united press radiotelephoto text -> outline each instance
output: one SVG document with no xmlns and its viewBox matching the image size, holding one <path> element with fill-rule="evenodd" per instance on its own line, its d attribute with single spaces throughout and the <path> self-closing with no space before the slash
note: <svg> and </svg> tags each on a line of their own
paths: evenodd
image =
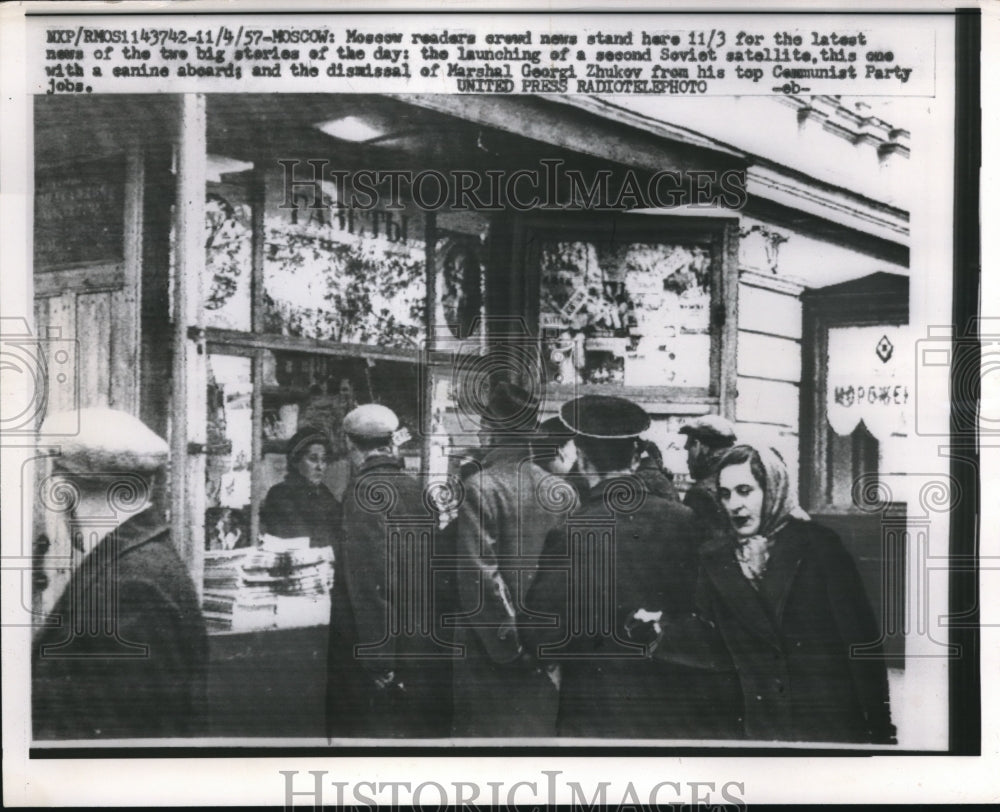
<svg viewBox="0 0 1000 812">
<path fill-rule="evenodd" d="M 920 95 L 929 91 L 934 77 L 928 68 L 935 42 L 926 38 L 846 27 L 785 28 L 776 26 L 684 28 L 644 27 L 585 29 L 567 24 L 566 30 L 526 28 L 470 31 L 460 27 L 289 25 L 130 25 L 49 25 L 36 40 L 39 90 L 46 93 L 132 92 L 135 80 L 163 82 L 163 92 L 204 89 L 210 83 L 221 89 L 245 88 L 248 80 L 261 90 L 314 90 L 325 78 L 356 92 L 397 88 L 427 92 L 688 95 L 858 93 L 877 95 Z"/>
</svg>

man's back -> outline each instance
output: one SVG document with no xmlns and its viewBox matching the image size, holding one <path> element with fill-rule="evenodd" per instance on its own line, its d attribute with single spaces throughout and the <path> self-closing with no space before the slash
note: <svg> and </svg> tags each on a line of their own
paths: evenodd
<svg viewBox="0 0 1000 812">
<path fill-rule="evenodd" d="M 60 620 L 60 626 L 46 629 L 34 643 L 33 718 L 36 738 L 148 738 L 205 736 L 207 639 L 196 590 L 172 543 L 169 532 L 148 510 L 117 528 L 84 559 L 51 613 Z M 105 630 L 105 634 L 74 634 L 74 630 Z"/>
<path fill-rule="evenodd" d="M 700 535 L 702 541 L 707 540 L 728 527 L 729 522 L 718 500 L 710 480 L 703 482 L 697 482 L 691 486 L 685 494 L 683 504 L 692 510 L 700 524 Z"/>
<path fill-rule="evenodd" d="M 553 687 L 542 673 L 515 664 L 522 650 L 517 621 L 523 598 L 536 576 L 538 559 L 547 534 L 574 503 L 572 486 L 536 465 L 522 449 L 495 449 L 483 459 L 483 467 L 464 481 L 464 499 L 459 511 L 456 539 L 460 571 L 456 575 L 461 613 L 455 639 L 466 648 L 463 658 L 455 663 L 455 736 L 487 736 L 550 735 L 554 730 L 555 696 Z"/>
<path fill-rule="evenodd" d="M 628 639 L 625 629 L 629 616 L 638 609 L 673 613 L 691 611 L 696 573 L 697 533 L 693 512 L 678 503 L 648 492 L 635 477 L 629 476 L 599 482 L 577 513 L 547 536 L 542 568 L 525 602 L 530 611 L 557 616 L 559 625 L 524 630 L 532 652 L 538 652 L 541 661 L 561 662 L 563 672 L 559 713 L 559 735 L 580 737 L 669 738 L 690 727 L 689 710 L 685 696 L 687 676 L 647 661 L 645 647 Z"/>
<path fill-rule="evenodd" d="M 437 515 L 425 501 L 420 481 L 404 471 L 398 458 L 380 454 L 366 460 L 344 493 L 342 538 L 337 546 L 336 579 L 332 606 L 328 698 L 328 725 L 332 735 L 379 737 L 435 738 L 448 735 L 450 720 L 450 674 L 439 622 L 441 610 L 435 600 L 430 558 L 436 551 Z M 377 682 L 392 674 L 391 684 L 381 688 Z"/>
</svg>

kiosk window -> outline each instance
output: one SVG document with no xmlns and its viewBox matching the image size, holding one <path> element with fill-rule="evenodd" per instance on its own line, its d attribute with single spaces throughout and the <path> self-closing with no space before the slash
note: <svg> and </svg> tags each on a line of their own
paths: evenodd
<svg viewBox="0 0 1000 812">
<path fill-rule="evenodd" d="M 711 318 L 713 262 L 709 249 L 700 245 L 574 241 L 546 241 L 540 246 L 540 325 L 545 342 L 547 371 L 550 379 L 561 384 L 606 384 L 630 387 L 655 385 L 685 388 L 709 389 L 711 378 Z"/>
<path fill-rule="evenodd" d="M 293 206 L 286 207 L 280 174 L 270 173 L 266 179 L 263 264 L 263 332 L 352 344 L 364 344 L 415 350 L 422 347 L 425 340 L 426 255 L 423 217 L 417 212 L 354 209 L 338 204 L 335 185 L 326 182 L 320 207 L 313 207 L 312 195 L 292 198 Z"/>
<path fill-rule="evenodd" d="M 210 154 L 208 162 L 208 177 L 206 187 L 206 250 L 205 275 L 203 283 L 205 320 L 207 326 L 225 329 L 247 331 L 251 329 L 252 247 L 250 181 L 252 164 Z"/>
</svg>

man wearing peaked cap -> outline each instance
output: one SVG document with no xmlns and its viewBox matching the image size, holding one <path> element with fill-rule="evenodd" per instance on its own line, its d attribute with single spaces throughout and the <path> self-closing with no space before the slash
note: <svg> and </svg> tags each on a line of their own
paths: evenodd
<svg viewBox="0 0 1000 812">
<path fill-rule="evenodd" d="M 636 438 L 650 426 L 650 417 L 642 408 L 630 400 L 616 396 L 586 395 L 565 403 L 560 410 L 560 418 L 567 427 L 577 435 L 599 439 L 619 440 Z"/>
<path fill-rule="evenodd" d="M 40 486 L 45 525 L 36 536 L 38 602 L 50 622 L 39 630 L 32 648 L 32 714 L 36 739 L 159 738 L 204 734 L 207 651 L 207 636 L 194 585 L 156 505 L 169 450 L 166 442 L 130 414 L 106 407 L 52 415 L 44 422 L 40 434 L 59 446 L 52 458 L 52 473 Z M 66 578 L 53 578 L 61 571 L 56 562 L 70 561 Z"/>
<path fill-rule="evenodd" d="M 559 417 L 562 423 L 573 433 L 577 456 L 577 472 L 592 487 L 615 472 L 630 475 L 638 456 L 638 436 L 650 427 L 650 416 L 639 406 L 626 398 L 598 395 L 587 395 L 568 402 L 561 407 Z"/>
<path fill-rule="evenodd" d="M 718 464 L 725 452 L 735 444 L 736 436 L 733 424 L 719 415 L 709 414 L 694 419 L 681 428 L 679 432 L 687 436 L 685 447 L 687 451 L 689 474 L 694 481 L 684 498 L 684 504 L 692 508 L 703 526 L 703 532 L 707 535 L 728 527 L 728 522 L 716 496 L 715 480 Z"/>
<path fill-rule="evenodd" d="M 418 480 L 406 472 L 393 442 L 401 423 L 393 410 L 378 404 L 364 404 L 347 413 L 342 424 L 353 472 L 343 497 L 343 533 L 334 538 L 336 581 L 332 596 L 327 695 L 327 730 L 332 737 L 402 738 L 436 738 L 449 735 L 450 676 L 440 650 L 417 610 L 433 604 L 430 594 L 414 594 L 411 590 L 432 589 L 428 573 L 412 572 L 412 564 L 427 557 L 404 546 L 407 526 L 434 524 Z M 399 618 L 399 628 L 390 628 L 390 618 Z"/>
<path fill-rule="evenodd" d="M 557 625 L 524 624 L 525 646 L 542 664 L 561 663 L 562 680 L 558 713 L 558 735 L 575 737 L 642 738 L 686 737 L 696 732 L 700 706 L 688 686 L 697 679 L 673 665 L 664 667 L 645 658 L 645 644 L 628 638 L 629 619 L 637 609 L 684 613 L 693 610 L 697 542 L 694 517 L 690 509 L 647 489 L 633 473 L 640 434 L 650 427 L 650 417 L 639 405 L 620 397 L 588 395 L 563 404 L 559 418 L 574 434 L 578 466 L 590 487 L 580 507 L 547 536 L 539 572 L 523 603 L 528 612 L 558 617 Z"/>
<path fill-rule="evenodd" d="M 550 474 L 534 460 L 530 444 L 536 437 L 538 402 L 529 391 L 507 381 L 492 385 L 488 401 L 481 409 L 481 439 L 487 451 L 480 459 L 465 466 L 464 493 L 456 524 L 456 552 L 460 559 L 456 595 L 466 625 L 456 629 L 456 641 L 466 652 L 454 665 L 454 719 L 452 732 L 455 737 L 493 737 L 552 736 L 555 731 L 557 700 L 555 684 L 523 647 L 517 620 L 524 596 L 537 572 L 539 554 L 548 531 L 558 523 L 559 515 L 543 498 Z"/>
</svg>

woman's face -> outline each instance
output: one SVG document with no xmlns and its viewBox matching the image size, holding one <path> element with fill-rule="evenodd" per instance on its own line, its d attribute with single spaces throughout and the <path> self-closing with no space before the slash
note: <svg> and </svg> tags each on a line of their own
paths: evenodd
<svg viewBox="0 0 1000 812">
<path fill-rule="evenodd" d="M 316 485 L 322 481 L 328 463 L 326 447 L 319 443 L 314 443 L 309 446 L 305 452 L 295 464 L 296 471 L 311 484 Z"/>
<path fill-rule="evenodd" d="M 753 475 L 749 461 L 721 469 L 718 476 L 718 497 L 737 535 L 747 537 L 755 535 L 760 528 L 764 494 L 763 490 Z"/>
</svg>

